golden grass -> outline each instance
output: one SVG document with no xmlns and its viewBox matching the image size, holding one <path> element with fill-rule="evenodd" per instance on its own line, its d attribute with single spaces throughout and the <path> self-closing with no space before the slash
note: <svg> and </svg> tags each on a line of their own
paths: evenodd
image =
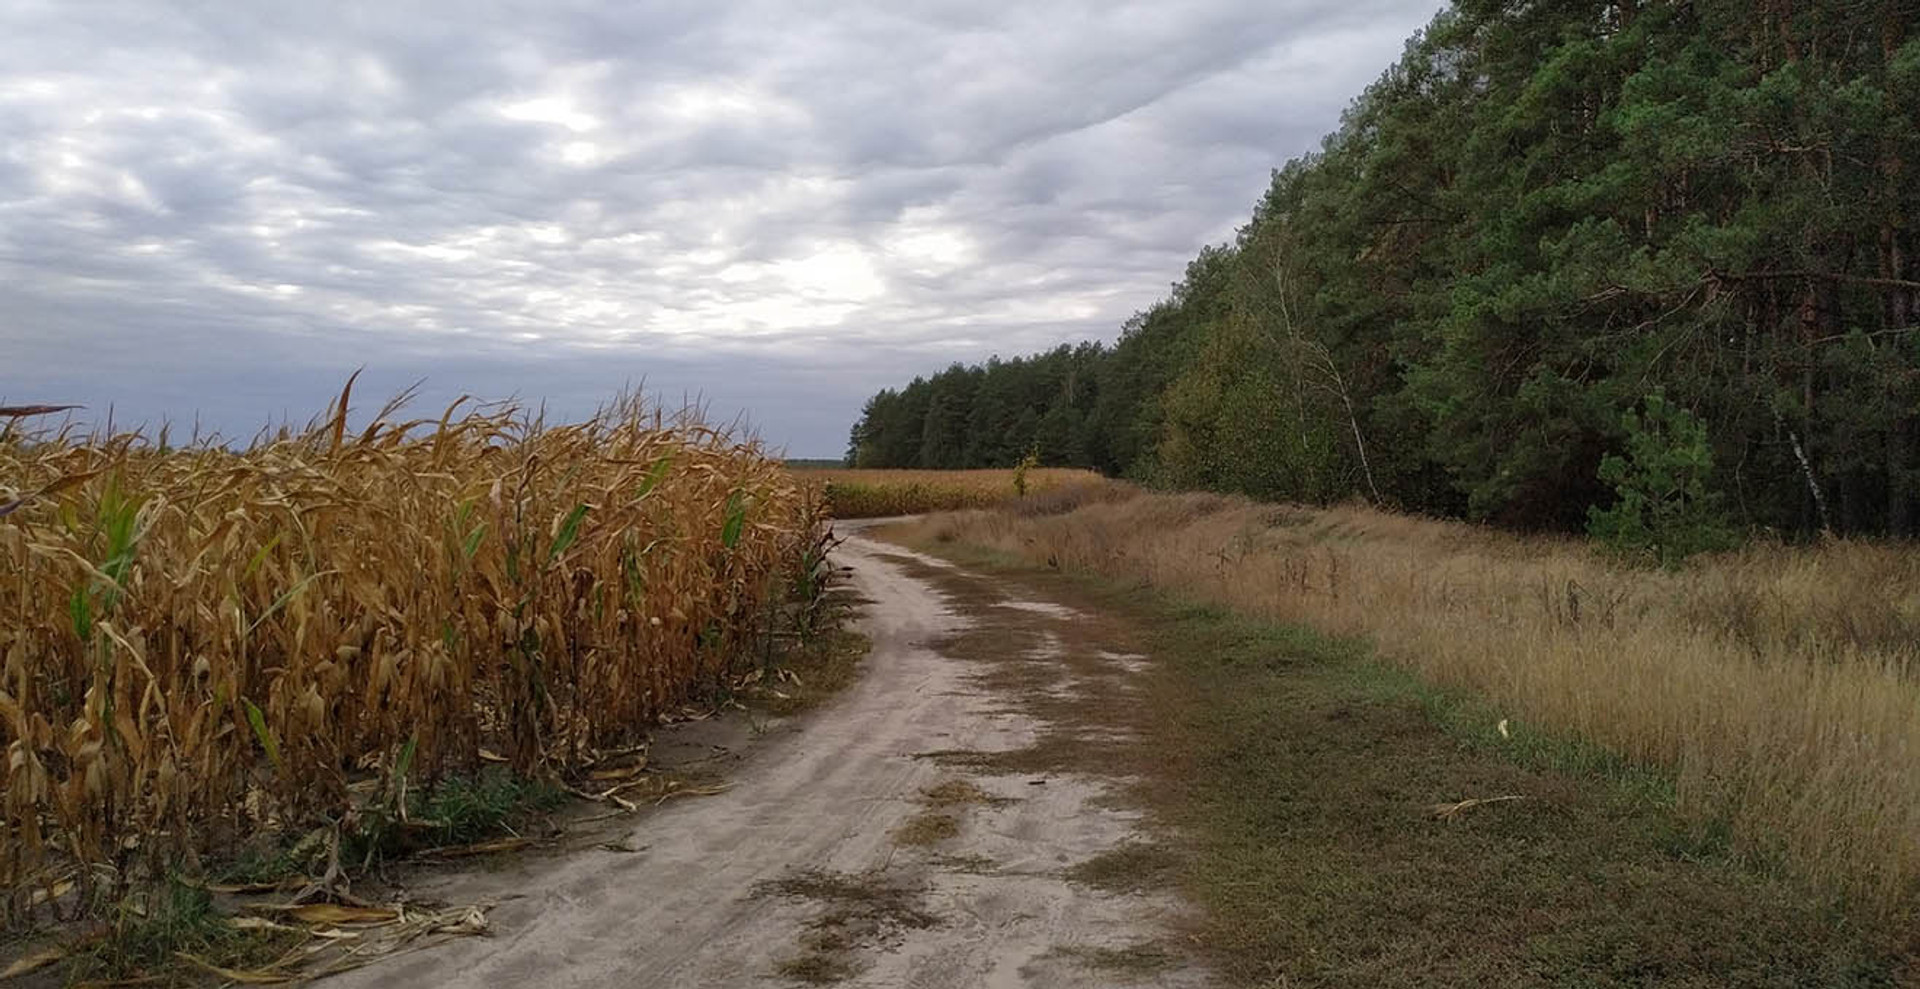
<svg viewBox="0 0 1920 989">
<path fill-rule="evenodd" d="M 1623 568 L 1573 539 L 1531 538 L 1349 506 L 1321 510 L 1265 505 L 1210 494 L 1150 495 L 1110 489 L 1085 504 L 1058 503 L 1056 514 L 982 510 L 922 520 L 908 537 L 977 544 L 1035 562 L 1151 584 L 1203 601 L 1373 642 L 1382 656 L 1438 683 L 1485 694 L 1517 719 L 1582 736 L 1635 760 L 1673 770 L 1683 813 L 1728 824 L 1740 846 L 1876 909 L 1912 908 L 1920 882 L 1920 750 L 1920 555 L 1905 547 L 1840 540 L 1809 549 L 1763 545 L 1700 559 L 1674 574 Z"/>
<path fill-rule="evenodd" d="M 358 436 L 345 431 L 344 392 L 335 410 L 306 431 L 262 438 L 244 452 L 209 446 L 170 450 L 132 435 L 86 438 L 32 433 L 21 416 L 0 417 L 0 739 L 9 759 L 0 800 L 0 876 L 15 914 L 52 868 L 127 881 L 141 865 L 150 876 L 234 836 L 346 820 L 367 809 L 353 794 L 477 765 L 488 748 L 525 773 L 579 763 L 597 749 L 631 744 L 657 716 L 729 670 L 806 548 L 817 512 L 807 490 L 752 443 L 621 400 L 587 423 L 549 427 L 512 406 L 457 406 L 438 418 L 394 423 L 392 406 Z"/>
<path fill-rule="evenodd" d="M 1021 497 L 1016 484 L 1017 469 L 945 470 L 838 469 L 834 470 L 804 470 L 796 473 L 804 482 L 821 485 L 832 515 L 837 518 L 872 518 L 987 507 Z M 1104 484 L 1099 475 L 1087 470 L 1056 468 L 1035 468 L 1024 473 L 1028 497 L 1077 485 Z"/>
</svg>

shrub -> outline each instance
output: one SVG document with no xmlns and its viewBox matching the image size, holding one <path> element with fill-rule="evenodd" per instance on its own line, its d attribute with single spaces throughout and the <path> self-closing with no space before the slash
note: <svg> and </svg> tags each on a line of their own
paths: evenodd
<svg viewBox="0 0 1920 989">
<path fill-rule="evenodd" d="M 1624 555 L 1650 558 L 1662 566 L 1672 566 L 1697 553 L 1730 548 L 1737 540 L 1708 484 L 1712 469 L 1712 455 L 1704 424 L 1687 409 L 1671 404 L 1658 392 L 1645 398 L 1645 416 L 1629 410 L 1621 419 L 1628 438 L 1626 457 L 1611 453 L 1601 461 L 1599 477 L 1614 488 L 1617 500 L 1610 508 L 1590 507 L 1588 533 L 1605 546 Z"/>
</svg>

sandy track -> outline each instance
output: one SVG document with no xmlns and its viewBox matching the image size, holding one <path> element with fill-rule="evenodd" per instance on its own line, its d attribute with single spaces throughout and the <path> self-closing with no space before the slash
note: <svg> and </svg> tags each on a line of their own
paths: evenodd
<svg viewBox="0 0 1920 989">
<path fill-rule="evenodd" d="M 670 805 L 637 819 L 625 839 L 638 855 L 593 850 L 516 861 L 494 871 L 441 875 L 415 893 L 457 902 L 496 900 L 493 938 L 457 940 L 328 979 L 324 986 L 498 987 L 510 985 L 676 987 L 780 985 L 779 966 L 795 959 L 830 905 L 800 896 L 766 895 L 765 885 L 818 870 L 900 889 L 935 923 L 925 928 L 884 924 L 855 932 L 848 985 L 933 987 L 1108 986 L 1124 980 L 1085 964 L 1086 951 L 1165 941 L 1178 905 L 1158 896 L 1105 892 L 1061 879 L 1060 870 L 1136 838 L 1138 816 L 1114 806 L 1112 781 L 1050 774 L 1042 786 L 1021 775 L 966 775 L 965 781 L 1007 802 L 955 808 L 960 833 L 928 848 L 901 846 L 892 832 L 924 810 L 923 791 L 965 775 L 915 755 L 932 750 L 1010 750 L 1030 744 L 1039 725 L 933 643 L 967 621 L 993 621 L 992 609 L 961 615 L 935 587 L 887 559 L 903 552 L 865 539 L 856 531 L 840 551 L 856 590 L 870 600 L 862 621 L 874 647 L 859 681 L 835 701 L 767 744 L 741 767 L 727 793 Z M 1153 985 L 1199 984 L 1196 971 L 1155 972 Z"/>
</svg>

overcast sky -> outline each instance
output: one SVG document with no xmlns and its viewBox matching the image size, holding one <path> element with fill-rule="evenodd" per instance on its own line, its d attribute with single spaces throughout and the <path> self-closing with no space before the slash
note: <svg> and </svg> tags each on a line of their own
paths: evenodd
<svg viewBox="0 0 1920 989">
<path fill-rule="evenodd" d="M 886 2 L 550 0 L 524 4 L 254 0 L 176 4 L 9 0 L 0 6 L 0 402 L 81 402 L 124 423 L 165 418 L 243 434 L 272 418 L 307 419 L 359 365 L 367 402 L 425 377 L 423 407 L 466 393 L 522 396 L 577 415 L 629 381 L 670 396 L 703 395 L 720 418 L 745 412 L 764 437 L 799 456 L 840 454 L 850 422 L 869 393 L 950 364 L 1115 336 L 1123 320 L 1161 296 L 1201 245 L 1224 240 L 1246 218 L 1276 165 L 1311 148 L 1439 7 L 1437 0 L 1153 0 L 1149 2 Z"/>
</svg>

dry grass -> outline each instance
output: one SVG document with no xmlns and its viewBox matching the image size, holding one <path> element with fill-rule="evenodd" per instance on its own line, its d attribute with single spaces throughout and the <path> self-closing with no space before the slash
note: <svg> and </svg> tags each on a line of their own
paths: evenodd
<svg viewBox="0 0 1920 989">
<path fill-rule="evenodd" d="M 0 418 L 0 740 L 9 758 L 0 805 L 0 875 L 13 917 L 62 872 L 77 878 L 82 893 L 160 874 L 235 836 L 365 818 L 368 793 L 394 794 L 403 808 L 406 781 L 475 768 L 490 749 L 523 775 L 581 763 L 596 750 L 630 745 L 659 714 L 685 703 L 691 691 L 730 672 L 804 552 L 815 520 L 809 492 L 754 444 L 623 400 L 583 425 L 549 426 L 515 408 L 458 406 L 435 418 L 396 423 L 393 405 L 358 435 L 346 431 L 345 392 L 334 410 L 303 432 L 264 436 L 242 451 L 208 444 L 169 450 L 163 437 L 36 435 L 21 416 Z"/>
<path fill-rule="evenodd" d="M 977 511 L 921 521 L 908 539 L 976 544 L 1028 561 L 1150 584 L 1196 599 L 1342 636 L 1366 637 L 1386 658 L 1444 686 L 1470 689 L 1491 699 L 1517 721 L 1586 737 L 1627 758 L 1674 772 L 1683 814 L 1730 828 L 1740 847 L 1880 909 L 1912 906 L 1920 873 L 1920 687 L 1912 673 L 1920 652 L 1920 555 L 1901 547 L 1844 541 L 1804 549 L 1767 545 L 1698 560 L 1677 574 L 1621 568 L 1576 540 L 1529 538 L 1347 506 L 1324 510 L 1278 507 L 1218 496 L 1119 494 L 1109 490 L 1083 505 L 1060 499 L 1055 512 Z"/>
<path fill-rule="evenodd" d="M 920 470 L 845 469 L 837 470 L 805 470 L 797 473 L 804 481 L 821 484 L 832 514 L 838 518 L 874 518 L 993 506 L 1019 497 L 1015 469 L 964 470 L 958 471 Z M 1075 469 L 1037 468 L 1024 473 L 1028 497 L 1069 487 L 1105 484 L 1097 473 Z"/>
<path fill-rule="evenodd" d="M 857 947 L 893 940 L 901 931 L 926 929 L 937 925 L 940 921 L 922 907 L 925 889 L 903 884 L 896 878 L 880 872 L 853 874 L 808 870 L 757 886 L 754 895 L 814 901 L 825 909 L 809 920 L 799 940 L 802 953 L 777 963 L 776 974 L 806 984 L 829 984 L 849 979 L 861 970 L 853 953 Z"/>
<path fill-rule="evenodd" d="M 1127 981 L 1137 981 L 1160 973 L 1173 966 L 1179 959 L 1165 948 L 1151 943 L 1140 943 L 1122 947 L 1070 946 L 1053 949 L 1052 954 L 1071 959 L 1090 969 L 1107 973 Z"/>
<path fill-rule="evenodd" d="M 1167 947 L 1200 952 L 1222 985 L 1313 987 L 1573 987 L 1882 986 L 1911 984 L 1912 925 L 1898 914 L 1877 920 L 1834 909 L 1831 898 L 1779 870 L 1747 867 L 1729 850 L 1723 829 L 1686 820 L 1675 812 L 1670 775 L 1624 764 L 1596 746 L 1510 718 L 1506 737 L 1496 727 L 1509 713 L 1460 690 L 1439 690 L 1374 658 L 1362 642 L 1179 599 L 1130 579 L 1090 579 L 958 544 L 921 544 L 964 566 L 927 573 L 960 614 L 983 619 L 939 649 L 991 677 L 995 667 L 1051 667 L 1072 681 L 1071 692 L 1043 689 L 1018 694 L 1017 709 L 1043 723 L 1033 747 L 1007 753 L 944 753 L 933 760 L 994 770 L 1018 763 L 1049 777 L 1082 774 L 1127 781 L 1114 806 L 1150 812 L 1148 834 L 1066 867 L 1068 880 L 1124 891 L 1164 883 L 1178 887 L 1203 912 L 1178 919 Z M 1025 641 L 985 634 L 1008 600 L 1050 601 L 1070 613 L 1024 613 Z M 1427 810 L 1438 802 L 1524 794 L 1436 819 Z M 1138 671 L 1119 676 L 1114 654 L 1146 655 Z"/>
<path fill-rule="evenodd" d="M 980 805 L 997 806 L 1012 802 L 1007 798 L 995 797 L 969 781 L 957 779 L 923 790 L 922 801 L 932 807 L 948 807 L 960 805 Z"/>
<path fill-rule="evenodd" d="M 1157 844 L 1129 843 L 1100 854 L 1068 869 L 1065 874 L 1068 879 L 1113 892 L 1134 892 L 1169 884 L 1179 867 L 1179 857 L 1172 849 Z"/>
<path fill-rule="evenodd" d="M 951 815 L 934 811 L 926 811 L 911 817 L 893 830 L 890 835 L 896 843 L 904 846 L 921 847 L 935 845 L 957 836 L 960 830 L 958 820 Z"/>
</svg>

